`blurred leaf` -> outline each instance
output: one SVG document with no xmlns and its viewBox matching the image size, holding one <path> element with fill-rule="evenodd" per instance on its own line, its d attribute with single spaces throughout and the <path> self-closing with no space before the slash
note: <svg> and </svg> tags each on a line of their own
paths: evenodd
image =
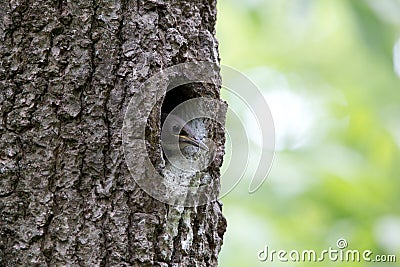
<svg viewBox="0 0 400 267">
<path fill-rule="evenodd" d="M 355 20 L 358 26 L 359 32 L 366 46 L 372 50 L 372 53 L 376 55 L 375 59 L 385 60 L 388 64 L 388 62 L 392 62 L 392 47 L 394 42 L 393 33 L 393 29 L 378 18 L 365 1 L 353 0 L 348 2 L 353 11 L 355 15 Z"/>
</svg>

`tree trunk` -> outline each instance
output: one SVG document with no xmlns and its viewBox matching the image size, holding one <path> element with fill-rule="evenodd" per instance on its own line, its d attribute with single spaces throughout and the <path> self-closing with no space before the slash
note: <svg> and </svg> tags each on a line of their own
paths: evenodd
<svg viewBox="0 0 400 267">
<path fill-rule="evenodd" d="M 135 1 L 117 0 L 62 0 L 54 1 L 2 0 L 0 4 L 0 199 L 0 266 L 216 266 L 226 224 L 221 212 L 221 205 L 215 200 L 197 207 L 183 207 L 166 204 L 148 195 L 135 181 L 138 177 L 131 176 L 124 158 L 121 130 L 129 101 L 137 93 L 151 98 L 150 91 L 136 91 L 143 83 L 160 70 L 183 62 L 200 61 L 219 62 L 214 31 L 216 15 L 215 0 L 139 0 Z M 164 95 L 154 106 L 147 120 L 146 140 L 151 161 L 160 173 L 163 157 L 160 146 L 161 109 L 170 110 L 178 103 L 166 103 Z M 219 170 L 222 160 L 224 138 L 221 126 L 211 123 L 209 135 L 218 146 L 215 160 L 206 172 L 219 184 Z M 185 99 L 204 96 L 219 99 L 219 85 L 192 84 L 185 87 Z"/>
</svg>

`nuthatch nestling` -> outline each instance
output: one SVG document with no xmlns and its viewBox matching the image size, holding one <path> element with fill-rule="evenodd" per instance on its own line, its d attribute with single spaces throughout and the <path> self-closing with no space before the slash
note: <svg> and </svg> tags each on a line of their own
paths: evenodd
<svg viewBox="0 0 400 267">
<path fill-rule="evenodd" d="M 163 147 L 167 148 L 172 150 L 178 147 L 176 142 L 179 142 L 179 148 L 184 147 L 190 145 L 197 147 L 206 151 L 209 151 L 209 148 L 200 140 L 196 137 L 194 131 L 184 120 L 177 116 L 172 114 L 163 114 L 164 124 L 162 128 L 162 135 Z"/>
</svg>

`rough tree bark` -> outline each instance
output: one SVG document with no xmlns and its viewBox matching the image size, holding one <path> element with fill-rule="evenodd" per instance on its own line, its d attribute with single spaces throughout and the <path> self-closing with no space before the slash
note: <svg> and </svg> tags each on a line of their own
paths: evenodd
<svg viewBox="0 0 400 267">
<path fill-rule="evenodd" d="M 0 266 L 216 266 L 226 224 L 221 212 L 221 205 L 217 201 L 195 208 L 178 208 L 159 202 L 142 191 L 132 179 L 125 163 L 121 147 L 121 129 L 125 110 L 136 88 L 153 74 L 162 69 L 178 63 L 200 60 L 219 62 L 214 32 L 216 13 L 215 0 L 38 0 L 2 0 L 0 6 Z M 159 147 L 160 101 L 149 118 L 150 130 L 148 141 L 150 148 Z M 218 85 L 192 87 L 193 95 L 219 99 Z M 221 129 L 216 127 L 209 134 L 222 147 L 224 137 Z M 218 179 L 222 152 L 215 164 L 210 167 L 213 179 Z M 154 162 L 160 161 L 160 150 L 150 153 Z"/>
</svg>

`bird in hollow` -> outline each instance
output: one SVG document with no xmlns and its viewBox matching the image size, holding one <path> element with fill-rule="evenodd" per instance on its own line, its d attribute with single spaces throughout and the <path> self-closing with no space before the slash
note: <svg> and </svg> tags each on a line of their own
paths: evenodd
<svg viewBox="0 0 400 267">
<path fill-rule="evenodd" d="M 186 123 L 183 119 L 176 115 L 163 113 L 162 115 L 163 123 L 161 136 L 163 148 L 173 151 L 189 145 L 199 148 L 206 151 L 209 151 L 209 149 L 200 139 L 196 137 L 195 132 L 192 127 Z"/>
</svg>

